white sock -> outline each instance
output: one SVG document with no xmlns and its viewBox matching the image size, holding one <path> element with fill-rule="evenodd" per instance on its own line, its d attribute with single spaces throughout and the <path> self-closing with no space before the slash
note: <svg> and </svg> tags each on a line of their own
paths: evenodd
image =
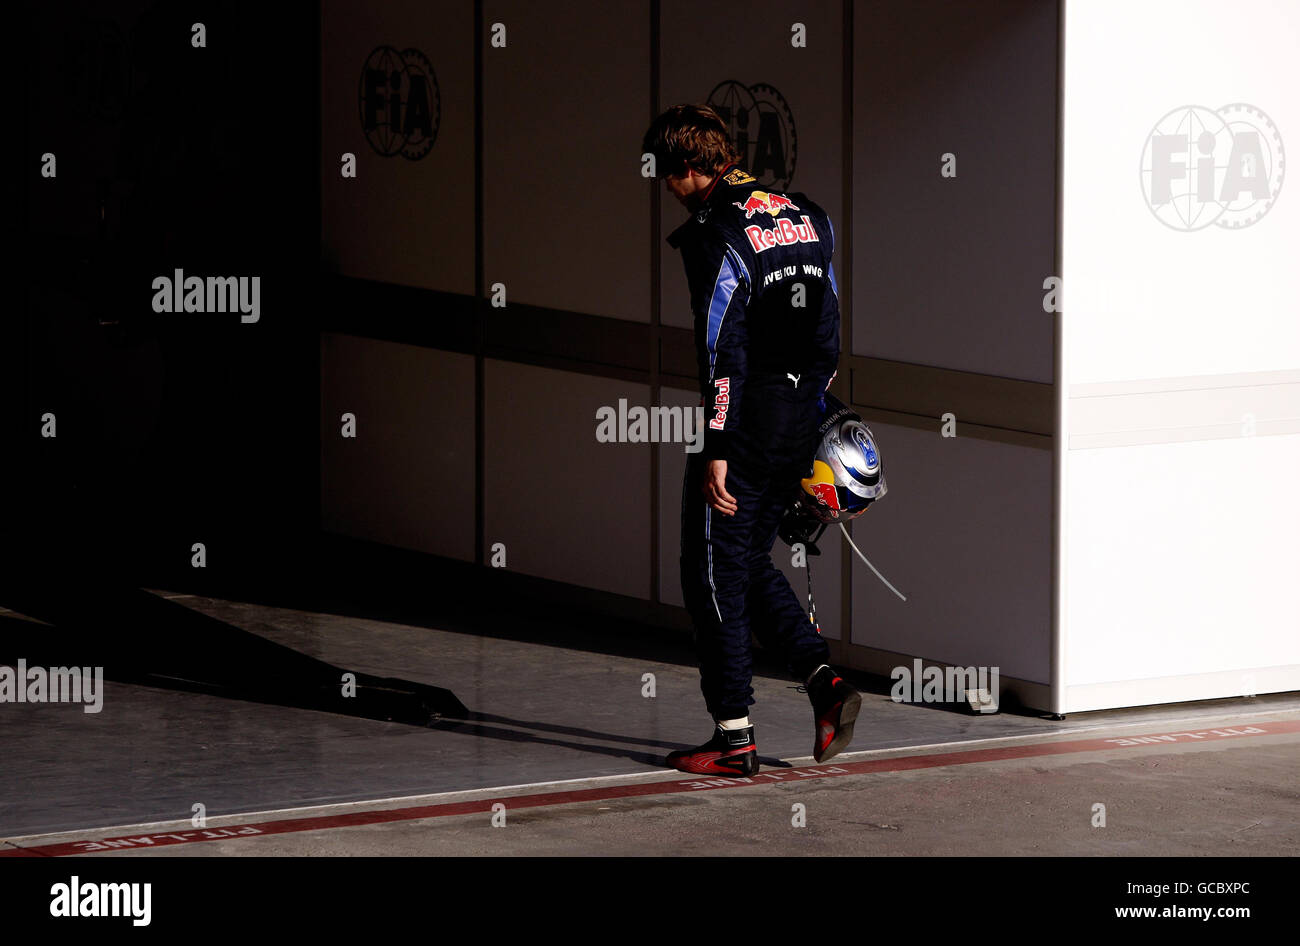
<svg viewBox="0 0 1300 946">
<path fill-rule="evenodd" d="M 806 681 L 806 685 L 810 685 L 813 678 L 819 673 L 821 669 L 830 667 L 826 664 L 822 664 L 812 672 L 809 676 Z"/>
<path fill-rule="evenodd" d="M 738 719 L 728 720 L 718 720 L 717 725 L 724 730 L 735 730 L 747 728 L 750 724 L 748 716 L 746 716 Z"/>
</svg>

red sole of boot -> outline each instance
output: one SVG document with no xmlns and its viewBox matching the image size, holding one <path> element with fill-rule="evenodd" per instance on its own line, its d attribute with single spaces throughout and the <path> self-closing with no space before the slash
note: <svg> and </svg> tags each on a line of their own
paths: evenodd
<svg viewBox="0 0 1300 946">
<path fill-rule="evenodd" d="M 855 692 L 849 695 L 841 704 L 836 726 L 835 736 L 829 744 L 819 753 L 814 753 L 815 760 L 820 763 L 829 760 L 845 749 L 852 741 L 854 725 L 860 710 L 861 700 L 861 695 Z"/>
<path fill-rule="evenodd" d="M 759 765 L 756 750 L 751 749 L 725 756 L 709 754 L 711 757 L 698 757 L 692 761 L 671 758 L 665 759 L 667 766 L 682 772 L 690 774 L 741 778 L 750 776 L 758 771 Z M 739 759 L 743 762 L 740 767 L 720 766 L 716 764 L 719 758 Z"/>
</svg>

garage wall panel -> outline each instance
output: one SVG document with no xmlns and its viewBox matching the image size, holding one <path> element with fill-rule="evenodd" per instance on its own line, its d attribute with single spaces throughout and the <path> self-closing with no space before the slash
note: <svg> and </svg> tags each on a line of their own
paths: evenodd
<svg viewBox="0 0 1300 946">
<path fill-rule="evenodd" d="M 649 599 L 650 545 L 650 462 L 646 443 L 603 443 L 596 441 L 597 412 L 603 405 L 617 410 L 620 397 L 632 404 L 648 405 L 649 386 L 490 359 L 485 364 L 485 548 L 490 559 L 493 543 L 504 543 L 509 570 L 643 599 Z"/>
<path fill-rule="evenodd" d="M 855 5 L 853 144 L 853 342 L 854 354 L 1033 381 L 1052 381 L 1053 325 L 1042 307 L 1043 282 L 1054 270 L 1057 4 L 1038 0 L 983 0 L 979 3 L 919 0 L 907 3 L 877 2 Z M 944 154 L 955 155 L 956 177 L 941 177 Z"/>
<path fill-rule="evenodd" d="M 651 181 L 640 177 L 640 140 L 648 121 L 649 5 L 643 2 L 600 3 L 593 0 L 553 4 L 508 0 L 489 0 L 483 7 L 488 44 L 484 51 L 484 119 L 485 281 L 505 285 L 509 301 L 636 321 L 649 321 L 649 280 L 646 274 Z M 504 26 L 505 47 L 491 46 L 495 23 Z"/>
<path fill-rule="evenodd" d="M 342 275 L 467 295 L 474 293 L 474 168 L 473 7 L 466 2 L 397 0 L 380 4 L 324 3 L 321 12 L 321 170 L 322 256 L 326 266 Z M 342 154 L 356 155 L 356 178 L 341 177 Z M 423 135 L 425 113 L 434 137 Z"/>
<path fill-rule="evenodd" d="M 470 561 L 474 558 L 474 364 L 471 356 L 334 333 L 321 336 L 321 505 L 322 529 L 385 544 Z M 343 413 L 355 415 L 356 438 L 341 435 Z"/>
<path fill-rule="evenodd" d="M 998 666 L 1001 674 L 1046 684 L 1050 679 L 1051 575 L 1051 451 L 963 437 L 958 424 L 956 437 L 873 421 L 866 419 L 877 439 L 890 491 L 854 524 L 853 535 L 863 552 L 909 600 L 901 601 L 853 556 L 853 643 L 963 666 Z"/>
</svg>

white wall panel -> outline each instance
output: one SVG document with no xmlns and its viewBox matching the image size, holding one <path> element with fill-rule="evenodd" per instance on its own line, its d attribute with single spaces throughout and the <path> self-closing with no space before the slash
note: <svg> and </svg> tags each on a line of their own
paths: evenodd
<svg viewBox="0 0 1300 946">
<path fill-rule="evenodd" d="M 1294 195 L 1282 190 L 1282 139 L 1300 126 L 1300 7 L 1293 3 L 1244 0 L 1230 9 L 1204 0 L 1154 0 L 1141 4 L 1073 0 L 1066 5 L 1064 201 L 1063 425 L 1061 599 L 1062 709 L 1071 710 L 1222 697 L 1300 688 L 1300 622 L 1292 593 L 1299 568 L 1300 495 L 1295 488 L 1300 443 L 1300 302 L 1288 277 L 1300 252 L 1300 217 Z M 1260 179 L 1261 197 L 1228 192 L 1230 172 Z M 1166 195 L 1152 185 L 1158 178 L 1170 184 Z"/>
<path fill-rule="evenodd" d="M 1300 369 L 1300 301 L 1290 276 L 1300 255 L 1300 203 L 1295 180 L 1283 185 L 1276 202 L 1245 228 L 1219 225 L 1242 215 L 1221 213 L 1213 202 L 1185 201 L 1153 213 L 1142 169 L 1151 165 L 1146 143 L 1158 126 L 1170 131 L 1184 119 L 1186 106 L 1197 106 L 1188 121 L 1208 123 L 1215 136 L 1213 196 L 1223 197 L 1229 138 L 1210 116 L 1239 101 L 1260 108 L 1267 117 L 1247 116 L 1265 135 L 1260 147 L 1275 159 L 1280 155 L 1271 132 L 1296 149 L 1300 141 L 1300 4 L 1275 0 L 1243 0 L 1230 8 L 1205 0 L 1151 0 L 1138 4 L 1116 0 L 1067 2 L 1066 38 L 1064 187 L 1067 336 L 1070 384 Z M 1186 168 L 1186 151 L 1171 156 L 1175 174 Z M 1184 216 L 1200 229 L 1187 230 L 1168 225 Z M 1232 27 L 1251 23 L 1248 41 Z M 1170 190 L 1185 191 L 1185 182 L 1174 179 Z M 1237 124 L 1234 131 L 1251 135 L 1248 124 Z M 1203 157 L 1193 143 L 1192 160 Z"/>
<path fill-rule="evenodd" d="M 1300 502 L 1296 498 L 1296 471 L 1300 469 L 1300 435 L 1207 440 L 1071 452 L 1067 518 L 1070 591 L 1066 659 L 1068 685 L 1258 668 L 1300 662 L 1300 622 L 1294 587 L 1299 571 Z"/>
</svg>

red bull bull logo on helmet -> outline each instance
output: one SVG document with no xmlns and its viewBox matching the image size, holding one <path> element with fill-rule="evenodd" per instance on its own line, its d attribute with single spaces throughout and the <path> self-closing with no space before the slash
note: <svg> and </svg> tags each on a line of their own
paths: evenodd
<svg viewBox="0 0 1300 946">
<path fill-rule="evenodd" d="M 813 495 L 827 505 L 832 511 L 838 511 L 840 507 L 837 493 L 833 484 L 825 483 L 815 483 L 810 485 L 809 489 Z"/>
<path fill-rule="evenodd" d="M 835 485 L 835 473 L 823 460 L 814 460 L 812 476 L 801 481 L 802 486 L 810 496 L 822 503 L 832 518 L 838 518 L 838 512 L 841 508 L 840 498 Z"/>
</svg>

